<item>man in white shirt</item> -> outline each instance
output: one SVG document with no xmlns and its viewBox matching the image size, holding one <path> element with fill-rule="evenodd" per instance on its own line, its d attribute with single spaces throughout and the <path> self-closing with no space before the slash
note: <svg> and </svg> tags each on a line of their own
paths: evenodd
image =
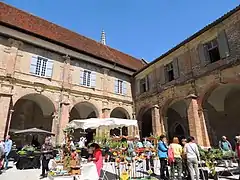
<svg viewBox="0 0 240 180">
<path fill-rule="evenodd" d="M 186 153 L 187 159 L 187 164 L 189 171 L 191 179 L 192 180 L 194 180 L 194 171 L 196 175 L 196 180 L 199 180 L 199 176 L 198 163 L 199 159 L 200 161 L 200 156 L 197 144 L 196 145 L 194 137 L 189 137 L 188 139 L 188 143 L 185 145 L 184 150 L 185 155 Z"/>
</svg>

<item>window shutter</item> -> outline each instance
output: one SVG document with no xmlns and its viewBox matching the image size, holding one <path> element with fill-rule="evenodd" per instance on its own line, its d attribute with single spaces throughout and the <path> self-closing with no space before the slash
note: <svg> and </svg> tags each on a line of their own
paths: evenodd
<svg viewBox="0 0 240 180">
<path fill-rule="evenodd" d="M 210 63 L 210 59 L 207 51 L 205 46 L 203 44 L 199 44 L 198 47 L 198 53 L 201 66 L 205 66 Z"/>
<path fill-rule="evenodd" d="M 223 59 L 229 56 L 230 54 L 228 43 L 228 41 L 226 35 L 225 30 L 221 31 L 218 35 L 218 39 L 219 51 L 221 59 Z"/>
<path fill-rule="evenodd" d="M 180 76 L 179 69 L 178 58 L 174 58 L 173 61 L 173 65 L 174 79 L 180 78 L 178 77 Z"/>
<path fill-rule="evenodd" d="M 136 95 L 139 95 L 140 93 L 140 80 L 135 80 L 135 89 Z"/>
<path fill-rule="evenodd" d="M 165 66 L 163 65 L 159 67 L 159 74 L 160 78 L 159 76 L 160 82 L 161 86 L 162 85 L 166 83 L 166 79 Z"/>
<path fill-rule="evenodd" d="M 84 70 L 81 70 L 80 73 L 80 85 L 84 85 Z"/>
<path fill-rule="evenodd" d="M 53 67 L 54 61 L 52 60 L 48 60 L 46 66 L 46 76 L 47 78 L 51 78 L 52 76 Z"/>
<path fill-rule="evenodd" d="M 115 82 L 114 91 L 117 95 L 118 91 L 118 79 L 115 79 Z"/>
<path fill-rule="evenodd" d="M 37 60 L 38 60 L 37 56 L 33 56 L 31 60 L 30 69 L 30 73 L 32 74 L 36 74 Z"/>
<path fill-rule="evenodd" d="M 122 90 L 123 94 L 123 95 L 127 95 L 127 82 L 125 81 L 123 81 L 123 92 Z"/>
<path fill-rule="evenodd" d="M 149 76 L 148 74 L 145 78 L 146 87 L 146 91 L 149 91 Z"/>
<path fill-rule="evenodd" d="M 96 87 L 96 72 L 91 72 L 91 87 L 94 87 L 92 88 Z"/>
</svg>

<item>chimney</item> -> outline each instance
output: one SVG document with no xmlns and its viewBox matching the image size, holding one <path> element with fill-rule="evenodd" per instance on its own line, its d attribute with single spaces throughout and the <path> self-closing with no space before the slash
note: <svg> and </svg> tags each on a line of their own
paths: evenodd
<svg viewBox="0 0 240 180">
<path fill-rule="evenodd" d="M 100 43 L 103 43 L 101 44 L 106 45 L 106 36 L 104 31 L 103 29 L 101 35 L 101 39 Z"/>
</svg>

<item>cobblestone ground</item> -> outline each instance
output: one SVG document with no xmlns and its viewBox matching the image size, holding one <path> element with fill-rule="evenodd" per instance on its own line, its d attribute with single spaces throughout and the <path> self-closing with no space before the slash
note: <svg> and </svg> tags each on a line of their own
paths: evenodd
<svg viewBox="0 0 240 180">
<path fill-rule="evenodd" d="M 39 169 L 21 170 L 17 170 L 13 164 L 14 163 L 10 163 L 10 167 L 11 166 L 13 167 L 11 168 L 5 172 L 1 175 L 0 176 L 0 180 L 39 180 L 39 176 L 41 172 L 41 170 Z M 107 165 L 105 165 L 104 168 L 105 169 L 109 172 L 113 174 L 115 173 L 114 168 L 109 164 Z M 236 174 L 235 176 L 227 177 L 220 177 L 221 180 L 237 180 L 238 178 L 238 176 Z M 113 180 L 115 179 L 115 175 L 110 175 L 108 174 L 109 180 Z M 159 168 L 157 165 L 155 170 L 157 175 L 159 175 Z M 47 178 L 45 179 L 47 180 Z"/>
</svg>

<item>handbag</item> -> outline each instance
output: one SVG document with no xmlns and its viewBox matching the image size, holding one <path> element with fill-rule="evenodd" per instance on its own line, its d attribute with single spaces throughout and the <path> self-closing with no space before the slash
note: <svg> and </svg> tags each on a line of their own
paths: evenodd
<svg viewBox="0 0 240 180">
<path fill-rule="evenodd" d="M 168 149 L 168 162 L 170 165 L 174 163 L 175 161 L 174 156 L 174 152 L 172 146 L 171 148 L 171 144 Z"/>
</svg>

